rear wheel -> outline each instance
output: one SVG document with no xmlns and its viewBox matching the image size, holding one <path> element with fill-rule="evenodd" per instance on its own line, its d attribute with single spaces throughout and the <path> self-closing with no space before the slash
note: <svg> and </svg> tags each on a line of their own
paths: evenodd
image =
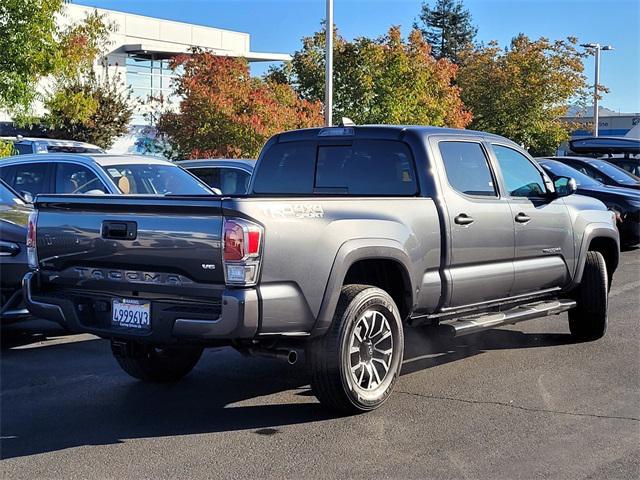
<svg viewBox="0 0 640 480">
<path fill-rule="evenodd" d="M 174 382 L 179 380 L 189 373 L 196 365 L 202 354 L 202 348 L 194 347 L 157 347 L 139 344 L 133 342 L 121 343 L 112 343 L 112 350 L 115 358 L 122 369 L 131 376 L 144 381 L 155 382 Z"/>
<path fill-rule="evenodd" d="M 331 328 L 324 336 L 314 340 L 309 349 L 309 363 L 311 370 L 313 392 L 323 405 L 335 410 L 350 413 L 369 411 L 379 407 L 389 397 L 399 374 L 402 360 L 404 344 L 402 322 L 396 305 L 391 297 L 383 290 L 366 285 L 348 285 L 343 287 Z"/>
<path fill-rule="evenodd" d="M 607 327 L 608 317 L 608 280 L 606 264 L 602 254 L 596 251 L 588 251 L 587 254 L 581 283 L 577 289 L 574 297 L 577 303 L 577 307 L 569 311 L 569 324 L 571 333 L 577 340 L 584 341 L 595 340 L 604 336 Z"/>
</svg>

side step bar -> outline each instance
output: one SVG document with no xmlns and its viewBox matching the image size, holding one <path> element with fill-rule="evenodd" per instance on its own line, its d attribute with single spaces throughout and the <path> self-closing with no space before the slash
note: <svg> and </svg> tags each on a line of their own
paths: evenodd
<svg viewBox="0 0 640 480">
<path fill-rule="evenodd" d="M 556 300 L 543 301 L 524 305 L 502 312 L 494 312 L 462 318 L 456 321 L 448 323 L 441 323 L 438 327 L 438 333 L 452 337 L 458 337 L 505 325 L 514 324 L 522 321 L 545 316 L 558 314 L 571 309 L 576 306 L 576 301 L 568 299 L 560 299 Z"/>
</svg>

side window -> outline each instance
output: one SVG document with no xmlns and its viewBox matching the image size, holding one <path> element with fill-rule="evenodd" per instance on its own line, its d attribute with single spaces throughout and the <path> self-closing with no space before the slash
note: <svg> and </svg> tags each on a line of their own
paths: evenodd
<svg viewBox="0 0 640 480">
<path fill-rule="evenodd" d="M 534 166 L 528 158 L 511 148 L 498 145 L 493 145 L 493 149 L 501 169 L 504 180 L 509 194 L 514 197 L 541 197 L 546 195 L 546 189 L 542 175 L 538 169 Z"/>
<path fill-rule="evenodd" d="M 220 189 L 220 177 L 218 168 L 192 168 L 188 171 L 197 177 L 209 186 L 215 188 Z"/>
<path fill-rule="evenodd" d="M 355 195 L 413 195 L 418 192 L 411 153 L 407 145 L 399 141 L 355 140 L 352 145 L 344 146 L 319 146 L 316 168 L 315 183 L 315 189 L 329 189 L 344 190 L 344 194 Z"/>
<path fill-rule="evenodd" d="M 219 187 L 223 194 L 236 195 L 241 195 L 246 194 L 250 176 L 246 171 L 235 168 L 221 168 L 220 171 L 220 187 Z"/>
<path fill-rule="evenodd" d="M 444 141 L 439 143 L 439 148 L 445 167 L 447 177 L 450 185 L 458 192 L 469 195 L 497 197 L 497 193 L 486 156 L 480 144 L 475 142 L 462 142 Z"/>
<path fill-rule="evenodd" d="M 31 163 L 27 164 L 21 164 L 17 165 L 11 186 L 20 193 L 24 191 L 29 192 L 34 198 L 37 194 L 46 193 L 50 193 L 49 182 L 49 176 L 47 175 L 49 164 L 47 163 Z"/>
<path fill-rule="evenodd" d="M 84 166 L 70 163 L 58 163 L 56 169 L 56 181 L 55 188 L 56 193 L 69 194 L 76 194 L 95 193 L 99 192 L 106 193 L 106 189 L 101 181 L 91 170 Z"/>
<path fill-rule="evenodd" d="M 32 144 L 30 143 L 15 143 L 14 146 L 17 151 L 19 155 L 34 153 Z"/>
</svg>

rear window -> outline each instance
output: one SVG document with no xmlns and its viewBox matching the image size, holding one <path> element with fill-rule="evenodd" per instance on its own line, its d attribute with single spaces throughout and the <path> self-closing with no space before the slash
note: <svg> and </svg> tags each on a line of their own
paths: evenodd
<svg viewBox="0 0 640 480">
<path fill-rule="evenodd" d="M 257 171 L 254 186 L 254 192 L 259 193 L 298 194 L 309 194 L 313 192 L 314 168 L 316 153 L 316 142 L 293 142 L 276 144 L 267 151 Z"/>
<path fill-rule="evenodd" d="M 356 140 L 347 145 L 318 145 L 314 142 L 300 142 L 277 144 L 267 152 L 257 173 L 254 188 L 255 193 L 294 193 L 303 194 L 318 193 L 352 195 L 408 196 L 417 194 L 417 185 L 413 160 L 408 146 L 402 142 L 382 140 Z"/>
</svg>

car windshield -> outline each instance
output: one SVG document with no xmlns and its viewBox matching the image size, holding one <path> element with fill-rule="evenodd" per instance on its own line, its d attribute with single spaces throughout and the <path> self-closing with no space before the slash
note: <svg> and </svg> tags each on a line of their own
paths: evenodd
<svg viewBox="0 0 640 480">
<path fill-rule="evenodd" d="M 589 165 L 608 176 L 620 184 L 634 185 L 640 182 L 640 179 L 623 169 L 606 161 L 597 160 L 587 162 Z"/>
<path fill-rule="evenodd" d="M 559 176 L 569 177 L 574 179 L 579 187 L 596 187 L 602 185 L 601 183 L 586 175 L 573 168 L 559 162 L 553 161 L 544 161 L 540 164 L 545 170 L 549 172 L 554 176 L 558 177 Z"/>
<path fill-rule="evenodd" d="M 118 187 L 123 194 L 183 195 L 203 195 L 212 194 L 211 190 L 193 176 L 177 166 L 168 164 L 122 164 L 105 166 L 103 168 Z"/>
<path fill-rule="evenodd" d="M 4 184 L 5 183 L 0 182 L 0 203 L 7 205 L 25 205 L 25 202 L 14 192 Z"/>
</svg>

